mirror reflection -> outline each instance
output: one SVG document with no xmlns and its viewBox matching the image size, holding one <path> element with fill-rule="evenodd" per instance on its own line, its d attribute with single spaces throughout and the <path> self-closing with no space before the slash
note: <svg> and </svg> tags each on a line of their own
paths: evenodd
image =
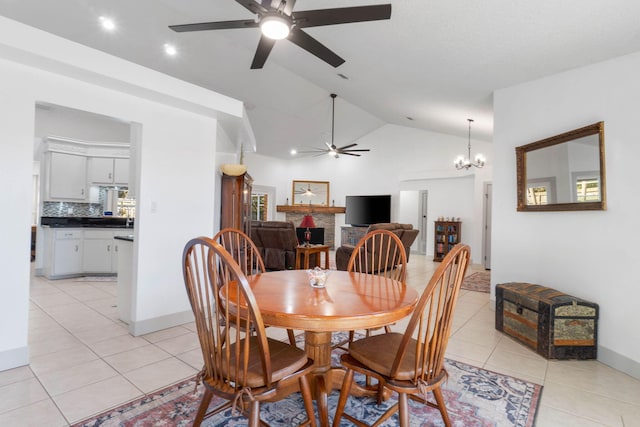
<svg viewBox="0 0 640 427">
<path fill-rule="evenodd" d="M 592 125 L 516 148 L 518 168 L 518 211 L 535 210 L 588 210 L 605 209 L 603 122 Z"/>
<path fill-rule="evenodd" d="M 325 181 L 293 181 L 292 200 L 292 205 L 298 205 L 329 206 L 329 182 Z"/>
</svg>

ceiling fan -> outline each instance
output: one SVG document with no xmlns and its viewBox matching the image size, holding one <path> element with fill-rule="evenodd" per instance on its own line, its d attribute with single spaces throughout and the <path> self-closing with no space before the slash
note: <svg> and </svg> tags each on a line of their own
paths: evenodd
<svg viewBox="0 0 640 427">
<path fill-rule="evenodd" d="M 298 153 L 302 154 L 315 153 L 319 155 L 327 154 L 337 159 L 341 154 L 353 156 L 362 156 L 354 153 L 359 152 L 369 152 L 371 149 L 353 149 L 352 147 L 357 146 L 357 143 L 352 143 L 341 147 L 337 147 L 334 142 L 335 116 L 335 102 L 336 94 L 330 94 L 332 101 L 332 110 L 331 133 L 331 143 L 325 142 L 326 148 L 314 149 L 311 151 L 302 151 Z"/>
<path fill-rule="evenodd" d="M 295 192 L 295 194 L 300 194 L 301 196 L 314 197 L 315 195 L 311 189 L 311 187 L 309 183 L 307 189 L 301 188 L 297 189 Z"/>
<path fill-rule="evenodd" d="M 301 11 L 293 11 L 295 0 L 235 0 L 241 5 L 258 16 L 254 19 L 197 23 L 168 26 L 173 30 L 178 32 L 261 27 L 262 34 L 250 69 L 261 69 L 277 40 L 285 38 L 334 67 L 338 67 L 346 61 L 301 29 L 304 28 L 358 22 L 390 19 L 391 13 L 391 4 L 373 5 Z"/>
</svg>

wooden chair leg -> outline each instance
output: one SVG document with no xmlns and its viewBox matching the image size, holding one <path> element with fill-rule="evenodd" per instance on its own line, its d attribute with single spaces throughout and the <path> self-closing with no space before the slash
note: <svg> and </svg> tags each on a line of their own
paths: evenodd
<svg viewBox="0 0 640 427">
<path fill-rule="evenodd" d="M 205 386 L 204 393 L 197 413 L 193 423 L 193 427 L 199 427 L 201 424 L 206 413 L 213 396 L 213 392 Z"/>
<path fill-rule="evenodd" d="M 409 416 L 408 399 L 406 393 L 399 393 L 398 398 L 398 407 L 399 421 L 400 427 L 409 427 Z"/>
<path fill-rule="evenodd" d="M 313 407 L 311 390 L 307 376 L 301 376 L 299 380 L 300 388 L 303 399 L 304 404 L 307 414 L 309 422 L 308 424 L 312 427 L 316 427 L 317 426 Z"/>
<path fill-rule="evenodd" d="M 446 427 L 451 427 L 451 422 L 448 413 L 440 386 L 436 386 L 432 391 L 434 395 L 437 404 Z"/>
<path fill-rule="evenodd" d="M 294 333 L 292 329 L 287 329 L 287 333 L 289 341 L 292 346 L 296 346 L 296 342 Z"/>
<path fill-rule="evenodd" d="M 337 405 L 334 416 L 333 427 L 338 427 L 348 399 L 353 380 L 354 375 L 354 371 L 350 369 L 347 369 L 343 381 L 338 402 Z"/>
<path fill-rule="evenodd" d="M 256 400 L 250 402 L 249 424 L 247 425 L 250 427 L 259 427 L 260 425 L 260 402 Z"/>
</svg>

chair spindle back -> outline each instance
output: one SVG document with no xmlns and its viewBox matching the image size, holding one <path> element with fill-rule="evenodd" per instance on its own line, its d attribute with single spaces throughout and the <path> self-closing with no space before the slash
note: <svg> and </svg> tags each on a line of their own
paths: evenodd
<svg viewBox="0 0 640 427">
<path fill-rule="evenodd" d="M 362 272 L 384 276 L 404 283 L 406 279 L 406 268 L 407 262 L 405 249 L 399 237 L 394 233 L 388 230 L 375 230 L 366 234 L 357 244 L 349 260 L 347 271 Z"/>
<path fill-rule="evenodd" d="M 251 347 L 257 345 L 260 353 L 264 385 L 271 386 L 271 370 L 269 349 L 262 319 L 247 279 L 239 266 L 228 252 L 218 243 L 208 237 L 199 237 L 188 241 L 183 253 L 183 273 L 187 293 L 194 315 L 204 361 L 205 376 L 220 391 L 229 393 L 229 398 L 233 398 L 237 392 L 248 386 L 247 379 L 248 365 Z M 242 339 L 241 329 L 254 330 L 256 334 Z M 239 328 L 227 328 L 227 319 L 243 327 Z M 236 308 L 238 303 L 242 303 L 243 309 Z"/>
<path fill-rule="evenodd" d="M 414 384 L 423 381 L 429 384 L 434 379 L 444 374 L 444 357 L 450 333 L 453 314 L 460 288 L 464 278 L 470 259 L 470 249 L 468 245 L 458 244 L 448 253 L 434 273 L 422 294 L 406 329 L 391 371 L 390 377 L 395 377 L 398 373 L 402 360 L 406 353 L 412 337 L 416 340 Z"/>
</svg>

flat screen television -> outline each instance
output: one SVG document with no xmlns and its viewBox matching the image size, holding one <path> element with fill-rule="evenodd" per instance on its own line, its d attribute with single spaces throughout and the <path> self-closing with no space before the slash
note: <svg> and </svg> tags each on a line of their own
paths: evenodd
<svg viewBox="0 0 640 427">
<path fill-rule="evenodd" d="M 386 223 L 390 222 L 391 216 L 391 195 L 367 195 L 365 196 L 346 196 L 346 202 L 345 223 L 354 226 L 368 226 L 377 223 Z"/>
</svg>

